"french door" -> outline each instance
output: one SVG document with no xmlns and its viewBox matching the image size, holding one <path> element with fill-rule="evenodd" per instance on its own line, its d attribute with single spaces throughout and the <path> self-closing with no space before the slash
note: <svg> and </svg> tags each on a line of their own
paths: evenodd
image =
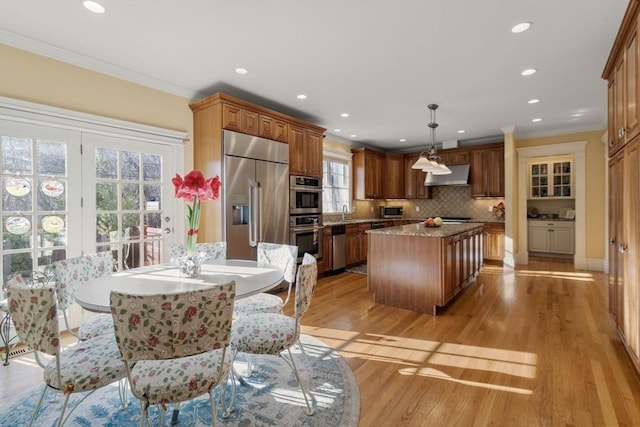
<svg viewBox="0 0 640 427">
<path fill-rule="evenodd" d="M 4 280 L 12 272 L 41 269 L 54 261 L 97 251 L 111 251 L 117 269 L 126 269 L 141 265 L 157 264 L 166 259 L 173 236 L 170 232 L 174 227 L 172 222 L 177 204 L 170 179 L 177 169 L 175 162 L 177 152 L 181 147 L 118 136 L 100 134 L 80 130 L 0 119 L 0 161 L 2 177 L 1 187 L 2 228 L 0 232 L 3 244 L 1 273 Z"/>
</svg>

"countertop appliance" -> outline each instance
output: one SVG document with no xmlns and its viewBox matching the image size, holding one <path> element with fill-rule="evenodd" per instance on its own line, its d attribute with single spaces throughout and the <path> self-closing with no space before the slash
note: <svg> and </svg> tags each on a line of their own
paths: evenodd
<svg viewBox="0 0 640 427">
<path fill-rule="evenodd" d="M 383 218 L 387 219 L 392 218 L 403 218 L 403 207 L 401 206 L 381 206 L 380 209 L 380 217 Z"/>
<path fill-rule="evenodd" d="M 256 245 L 259 241 L 289 244 L 289 146 L 283 143 L 240 133 L 224 130 L 223 135 L 224 158 L 223 169 L 223 199 L 224 205 L 223 222 L 224 238 L 227 243 L 227 259 L 257 259 Z"/>
<path fill-rule="evenodd" d="M 332 235 L 333 239 L 332 248 L 333 255 L 332 260 L 332 271 L 343 270 L 346 265 L 346 230 L 345 225 L 336 225 L 332 227 Z"/>
<path fill-rule="evenodd" d="M 427 186 L 435 186 L 458 185 L 468 185 L 468 180 L 470 168 L 470 164 L 465 164 L 463 165 L 454 165 L 448 166 L 451 171 L 451 174 L 443 175 L 435 175 L 429 171 L 426 175 L 424 185 Z"/>
<path fill-rule="evenodd" d="M 322 214 L 322 179 L 312 177 L 290 176 L 290 194 L 289 199 L 290 207 L 289 211 L 291 215 L 306 214 Z"/>
</svg>

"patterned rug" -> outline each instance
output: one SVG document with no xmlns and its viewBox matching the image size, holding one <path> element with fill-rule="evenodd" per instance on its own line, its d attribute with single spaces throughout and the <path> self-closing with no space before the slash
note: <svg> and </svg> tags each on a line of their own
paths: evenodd
<svg viewBox="0 0 640 427">
<path fill-rule="evenodd" d="M 247 386 L 238 385 L 235 410 L 228 419 L 223 419 L 218 405 L 217 424 L 223 426 L 340 426 L 349 427 L 358 425 L 360 406 L 359 388 L 353 374 L 340 354 L 313 337 L 302 335 L 302 341 L 309 359 L 309 364 L 296 346 L 292 351 L 303 382 L 311 396 L 315 412 L 314 416 L 307 416 L 305 402 L 293 373 L 284 360 L 274 357 L 254 356 L 254 372 L 247 380 Z M 128 392 L 129 406 L 123 410 L 118 395 L 118 388 L 116 384 L 103 388 L 90 395 L 75 408 L 64 426 L 139 426 L 140 402 Z M 0 417 L 0 427 L 23 426 L 28 424 L 42 389 L 38 386 L 18 402 L 10 406 L 4 404 Z M 208 426 L 212 424 L 207 394 L 192 401 L 181 403 L 178 426 Z M 54 394 L 49 391 L 34 425 L 51 426 L 56 424 L 63 396 L 52 402 Z M 73 408 L 87 393 L 78 393 L 71 396 L 69 408 Z M 159 424 L 159 412 L 153 406 L 150 411 L 155 426 Z M 167 411 L 163 424 L 171 427 L 171 411 Z M 241 361 L 236 361 L 238 372 L 244 372 L 245 364 Z M 310 367 L 314 370 L 316 378 L 312 378 Z"/>
<path fill-rule="evenodd" d="M 361 264 L 351 267 L 345 269 L 345 271 L 353 273 L 361 274 L 366 275 L 367 273 L 367 264 L 365 263 L 366 264 Z"/>
</svg>

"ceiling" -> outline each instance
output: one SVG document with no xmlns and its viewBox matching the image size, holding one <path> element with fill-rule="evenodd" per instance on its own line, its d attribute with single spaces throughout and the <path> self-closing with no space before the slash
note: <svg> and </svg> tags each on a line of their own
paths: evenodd
<svg viewBox="0 0 640 427">
<path fill-rule="evenodd" d="M 107 11 L 99 15 L 87 11 L 80 0 L 0 0 L 0 42 L 195 100 L 221 91 L 325 127 L 329 137 L 356 145 L 364 144 L 391 151 L 423 148 L 430 143 L 428 104 L 438 103 L 436 141 L 463 145 L 500 140 L 505 130 L 521 138 L 606 128 L 606 82 L 600 77 L 627 5 L 627 0 L 240 0 L 177 0 L 101 0 Z M 525 33 L 512 34 L 510 28 L 523 20 L 534 23 Z M 525 68 L 536 68 L 538 73 L 527 77 L 519 75 Z M 235 73 L 237 66 L 248 69 L 246 76 Z M 307 100 L 297 100 L 297 94 L 307 94 Z M 532 97 L 541 100 L 536 104 L 527 104 Z"/>
</svg>

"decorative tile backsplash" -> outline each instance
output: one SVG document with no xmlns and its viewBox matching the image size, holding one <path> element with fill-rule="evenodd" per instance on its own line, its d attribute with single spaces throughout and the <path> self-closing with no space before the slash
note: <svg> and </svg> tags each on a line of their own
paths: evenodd
<svg viewBox="0 0 640 427">
<path fill-rule="evenodd" d="M 370 219 L 379 218 L 379 206 L 404 206 L 404 219 L 423 219 L 430 216 L 469 217 L 478 220 L 496 220 L 489 209 L 501 202 L 504 198 L 495 198 L 475 199 L 471 197 L 471 186 L 439 186 L 433 188 L 433 199 L 398 199 L 363 201 L 358 200 L 354 201 L 354 211 L 346 217 L 353 219 Z M 336 221 L 340 219 L 340 215 L 326 215 L 324 221 Z"/>
</svg>

